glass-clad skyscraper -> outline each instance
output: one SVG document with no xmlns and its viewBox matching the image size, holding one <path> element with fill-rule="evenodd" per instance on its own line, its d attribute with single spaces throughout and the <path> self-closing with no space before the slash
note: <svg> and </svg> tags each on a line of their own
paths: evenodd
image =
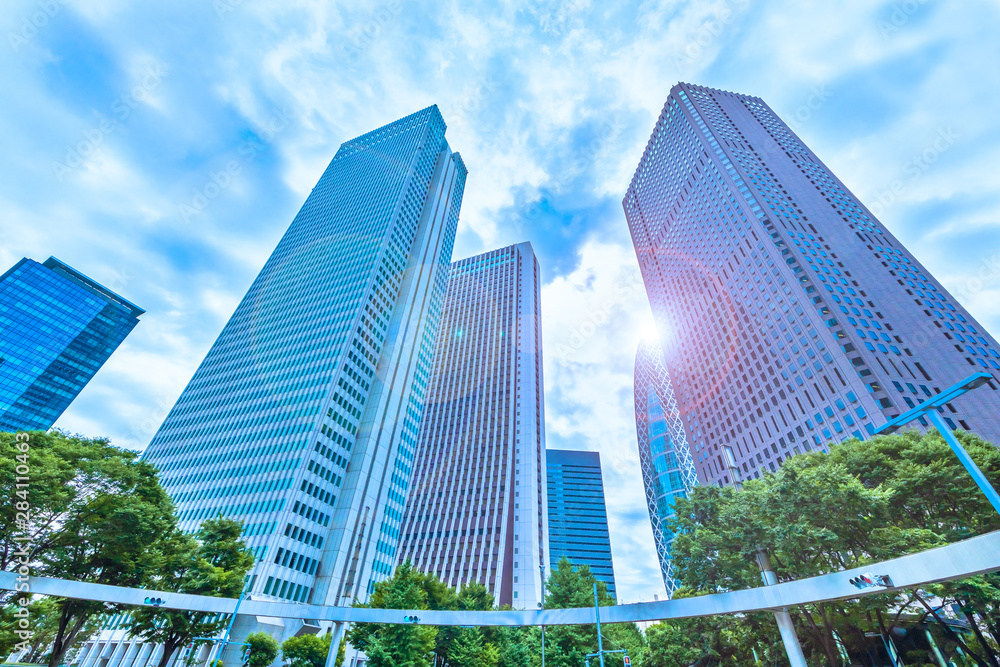
<svg viewBox="0 0 1000 667">
<path fill-rule="evenodd" d="M 244 520 L 246 541 L 258 558 L 251 591 L 254 596 L 335 605 L 366 599 L 374 583 L 389 575 L 394 562 L 424 404 L 441 306 L 466 177 L 466 166 L 445 140 L 445 124 L 436 105 L 343 143 L 150 444 L 144 456 L 160 468 L 164 485 L 176 502 L 183 529 L 194 530 L 202 520 L 219 515 Z"/>
<path fill-rule="evenodd" d="M 673 575 L 671 548 L 674 536 L 667 522 L 675 515 L 674 502 L 677 497 L 687 497 L 698 482 L 697 475 L 678 410 L 669 374 L 664 364 L 661 346 L 656 341 L 641 341 L 637 350 L 634 374 L 634 400 L 638 449 L 648 511 L 662 576 L 668 596 L 672 596 L 678 585 Z"/>
<path fill-rule="evenodd" d="M 485 584 L 499 603 L 532 610 L 540 600 L 541 566 L 546 563 L 545 458 L 539 267 L 530 243 L 520 243 L 452 263 L 427 395 L 427 401 L 404 523 L 399 559 L 411 558 L 418 570 L 432 573 L 454 588 L 472 582 Z"/>
<path fill-rule="evenodd" d="M 49 429 L 136 325 L 143 310 L 57 259 L 52 256 L 42 264 L 25 257 L 0 277 L 0 431 L 43 430 Z"/>
<path fill-rule="evenodd" d="M 548 499 L 550 568 L 554 569 L 564 556 L 575 566 L 587 565 L 596 579 L 605 583 L 610 596 L 617 597 L 602 471 L 599 452 L 591 451 L 550 449 L 546 451 Z"/>
<path fill-rule="evenodd" d="M 760 98 L 680 83 L 672 89 L 623 201 L 650 304 L 663 336 L 664 356 L 701 482 L 731 484 L 777 468 L 787 457 L 851 437 L 865 438 L 880 425 L 978 370 L 1000 375 L 1000 345 L 850 191 Z M 950 425 L 1000 443 L 1000 382 L 995 382 L 947 406 L 942 418 Z"/>
</svg>

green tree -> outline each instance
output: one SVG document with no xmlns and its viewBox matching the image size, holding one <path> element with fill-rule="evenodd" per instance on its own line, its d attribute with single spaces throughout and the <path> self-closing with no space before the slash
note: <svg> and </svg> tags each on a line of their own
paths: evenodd
<svg viewBox="0 0 1000 667">
<path fill-rule="evenodd" d="M 367 655 L 370 667 L 424 667 L 432 662 L 429 657 L 435 645 L 437 627 L 409 624 L 396 624 L 390 625 L 357 623 L 352 626 L 348 634 L 349 643 Z M 414 569 L 408 559 L 397 568 L 392 577 L 376 584 L 367 604 L 356 603 L 356 606 L 383 609 L 410 609 L 415 610 L 428 609 L 428 595 L 425 585 L 426 577 Z"/>
<path fill-rule="evenodd" d="M 249 667 L 268 667 L 277 657 L 279 653 L 279 643 L 274 637 L 267 633 L 262 631 L 258 631 L 247 636 L 246 642 L 249 646 L 249 655 L 245 664 Z"/>
<path fill-rule="evenodd" d="M 691 595 L 760 586 L 756 552 L 761 548 L 769 554 L 780 582 L 861 566 L 944 544 L 1000 527 L 1000 521 L 938 433 L 906 432 L 859 442 L 853 439 L 832 447 L 828 455 L 818 451 L 791 458 L 775 473 L 745 482 L 741 490 L 699 486 L 689 498 L 677 500 L 673 552 L 676 573 Z M 808 657 L 837 666 L 840 662 L 840 641 L 854 660 L 867 660 L 865 630 L 884 631 L 904 613 L 924 609 L 927 602 L 917 590 L 807 606 L 791 610 Z M 934 590 L 942 597 L 970 601 L 970 614 L 978 626 L 989 627 L 991 589 L 950 582 Z M 1000 479 L 1000 451 L 976 437 L 960 433 L 959 437 L 989 479 Z M 759 655 L 774 633 L 763 620 L 759 629 L 737 643 L 756 647 Z M 985 636 L 972 648 L 956 635 L 948 640 L 979 660 L 993 651 Z M 725 645 L 714 642 L 701 647 L 725 654 Z"/>
<path fill-rule="evenodd" d="M 450 649 L 448 656 L 448 663 L 465 667 L 495 667 L 499 659 L 499 652 L 494 644 L 485 642 L 482 629 L 475 627 L 459 629 Z"/>
<path fill-rule="evenodd" d="M 281 644 L 282 657 L 290 667 L 324 667 L 331 647 L 332 636 L 329 632 L 322 635 L 310 634 L 290 638 Z"/>
<path fill-rule="evenodd" d="M 696 663 L 704 654 L 703 650 L 696 646 L 693 638 L 672 622 L 662 622 L 649 627 L 646 632 L 646 637 L 648 644 L 648 656 L 641 667 L 687 667 Z"/>
<path fill-rule="evenodd" d="M 534 656 L 540 656 L 540 632 L 534 628 L 506 627 L 492 628 L 493 643 L 499 650 L 497 667 L 528 667 L 533 664 Z"/>
<path fill-rule="evenodd" d="M 567 558 L 562 557 L 546 582 L 545 608 L 549 609 L 556 608 L 594 607 L 594 585 L 597 584 L 599 605 L 604 606 L 614 605 L 614 600 L 608 596 L 606 585 L 594 577 L 587 565 L 575 568 Z M 578 667 L 584 664 L 585 656 L 597 650 L 597 640 L 596 625 L 583 625 L 581 626 L 552 626 L 546 628 L 546 665 L 553 667 Z M 602 631 L 605 631 L 612 626 L 602 626 Z"/>
<path fill-rule="evenodd" d="M 132 452 L 111 446 L 107 440 L 70 436 L 55 432 L 28 434 L 28 452 L 21 452 L 16 434 L 0 434 L 0 446 L 7 452 L 27 454 L 30 478 L 27 497 L 32 507 L 29 522 L 2 523 L 0 538 L 8 561 L 19 558 L 10 549 L 15 537 L 27 534 L 32 538 L 31 556 L 25 558 L 33 573 L 85 582 L 143 588 L 160 569 L 165 538 L 171 534 L 176 524 L 172 502 L 158 483 L 156 469 Z M 49 667 L 55 667 L 95 615 L 115 610 L 117 606 L 91 601 L 64 599 L 59 602 L 59 618 L 49 657 Z M 5 455 L 0 461 L 0 485 L 7 486 L 16 481 L 10 475 L 12 469 Z"/>
<path fill-rule="evenodd" d="M 247 574 L 253 565 L 254 558 L 241 539 L 242 522 L 221 517 L 204 521 L 200 526 L 196 540 L 176 529 L 164 543 L 162 564 L 159 574 L 151 583 L 151 587 L 159 590 L 208 596 L 233 598 L 240 594 Z M 129 629 L 138 638 L 164 646 L 158 667 L 166 667 L 176 649 L 193 641 L 195 637 L 213 636 L 228 624 L 228 617 L 202 612 L 141 607 L 133 611 L 129 620 Z"/>
<path fill-rule="evenodd" d="M 0 570 L 13 571 L 19 565 L 29 565 L 36 575 L 46 574 L 39 570 L 38 559 L 53 547 L 53 538 L 78 501 L 79 488 L 74 485 L 82 468 L 101 454 L 97 453 L 106 442 L 99 440 L 93 441 L 57 432 L 32 431 L 18 434 L 8 432 L 0 433 L 0 491 L 7 502 L 0 503 Z M 30 558 L 21 552 L 23 542 L 14 538 L 30 537 Z M 5 601 L 12 596 L 9 591 L 0 591 Z M 28 513 L 30 519 L 25 522 L 23 513 Z M 28 478 L 27 487 L 23 487 L 24 477 Z"/>
</svg>

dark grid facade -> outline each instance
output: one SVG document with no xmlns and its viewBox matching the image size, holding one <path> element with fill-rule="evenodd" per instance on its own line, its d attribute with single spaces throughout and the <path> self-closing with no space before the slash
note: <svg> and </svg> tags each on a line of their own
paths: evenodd
<svg viewBox="0 0 1000 667">
<path fill-rule="evenodd" d="M 145 311 L 51 256 L 44 264 L 25 258 L 0 277 L 0 431 L 43 430 L 49 429 L 136 325 L 139 316 Z"/>
<path fill-rule="evenodd" d="M 550 449 L 546 451 L 548 499 L 550 566 L 553 569 L 564 556 L 575 566 L 587 565 L 594 577 L 606 584 L 609 595 L 616 597 L 616 589 L 600 456 L 599 452 Z"/>
<path fill-rule="evenodd" d="M 759 98 L 679 83 L 672 89 L 623 202 L 650 303 L 664 337 L 664 353 L 701 481 L 726 485 L 776 468 L 788 456 L 850 437 L 866 438 L 880 424 L 977 370 L 1000 374 L 1000 346 Z M 948 424 L 1000 442 L 1000 383 L 994 382 L 943 410 Z"/>
<path fill-rule="evenodd" d="M 540 600 L 541 566 L 546 563 L 547 545 L 543 388 L 538 263 L 529 243 L 522 243 L 452 263 L 446 294 L 405 520 L 399 562 L 409 557 L 420 571 L 432 573 L 454 588 L 473 581 L 487 585 L 499 603 L 519 608 L 535 608 Z"/>
</svg>

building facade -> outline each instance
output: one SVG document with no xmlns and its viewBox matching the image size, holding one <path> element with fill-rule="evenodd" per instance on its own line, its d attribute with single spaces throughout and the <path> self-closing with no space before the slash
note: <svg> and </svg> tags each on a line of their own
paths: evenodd
<svg viewBox="0 0 1000 667">
<path fill-rule="evenodd" d="M 143 310 L 57 259 L 51 257 L 42 264 L 25 257 L 0 277 L 0 431 L 45 430 L 50 428 L 137 324 Z"/>
<path fill-rule="evenodd" d="M 850 437 L 866 438 L 877 426 L 976 371 L 1000 374 L 1000 346 L 761 99 L 682 83 L 671 91 L 623 201 L 649 300 L 663 336 L 664 354 L 700 480 L 728 485 L 776 468 L 786 457 Z M 995 382 L 949 405 L 943 416 L 949 424 L 1000 443 L 1000 383 Z"/>
<path fill-rule="evenodd" d="M 674 502 L 679 497 L 687 497 L 698 482 L 697 474 L 677 405 L 669 374 L 664 364 L 662 349 L 657 341 L 641 341 L 637 350 L 634 373 L 634 400 L 638 450 L 649 516 L 662 577 L 669 598 L 679 586 L 673 575 L 671 548 L 674 536 L 667 522 L 675 515 Z"/>
<path fill-rule="evenodd" d="M 182 529 L 194 531 L 203 519 L 221 515 L 245 521 L 245 540 L 257 557 L 250 592 L 254 597 L 337 606 L 366 599 L 375 583 L 391 574 L 411 474 L 450 259 L 466 177 L 464 162 L 447 145 L 444 120 L 434 106 L 343 143 L 145 452 L 145 458 L 159 467 L 163 484 L 177 504 Z"/>
<path fill-rule="evenodd" d="M 398 562 L 410 558 L 418 570 L 431 573 L 456 589 L 471 581 L 486 584 L 498 603 L 521 609 L 535 608 L 541 600 L 541 568 L 546 564 L 547 544 L 544 425 L 539 266 L 530 244 L 521 243 L 452 263 L 427 393 L 427 400 L 403 527 Z"/>
<path fill-rule="evenodd" d="M 587 565 L 596 579 L 605 583 L 609 596 L 616 597 L 616 590 L 602 472 L 599 452 L 549 449 L 546 453 L 547 471 L 550 569 L 554 569 L 564 556 L 575 566 Z"/>
</svg>

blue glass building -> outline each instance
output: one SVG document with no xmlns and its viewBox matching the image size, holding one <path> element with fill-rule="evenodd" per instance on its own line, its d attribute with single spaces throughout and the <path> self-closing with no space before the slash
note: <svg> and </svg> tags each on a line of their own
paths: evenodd
<svg viewBox="0 0 1000 667">
<path fill-rule="evenodd" d="M 220 515 L 245 522 L 244 538 L 257 557 L 250 593 L 256 597 L 336 605 L 367 598 L 376 582 L 390 575 L 397 548 L 466 175 L 466 166 L 445 140 L 445 124 L 437 107 L 431 107 L 343 143 L 146 450 L 145 458 L 160 467 L 163 484 L 177 504 L 182 529 L 195 531 L 202 520 Z"/>
<path fill-rule="evenodd" d="M 614 572 L 599 452 L 546 449 L 550 568 L 554 568 L 564 555 L 575 566 L 587 565 L 595 578 L 606 583 L 609 595 L 616 596 Z"/>
<path fill-rule="evenodd" d="M 634 392 L 638 448 L 649 516 L 664 584 L 669 597 L 679 585 L 673 576 L 671 549 L 673 534 L 666 523 L 675 515 L 673 505 L 676 497 L 686 497 L 698 482 L 698 477 L 678 410 L 670 378 L 664 363 L 662 350 L 657 342 L 642 341 L 637 351 L 634 378 Z"/>
<path fill-rule="evenodd" d="M 25 257 L 0 277 L 0 431 L 43 430 L 50 428 L 135 326 L 143 310 L 57 259 L 51 257 L 42 264 Z"/>
</svg>

